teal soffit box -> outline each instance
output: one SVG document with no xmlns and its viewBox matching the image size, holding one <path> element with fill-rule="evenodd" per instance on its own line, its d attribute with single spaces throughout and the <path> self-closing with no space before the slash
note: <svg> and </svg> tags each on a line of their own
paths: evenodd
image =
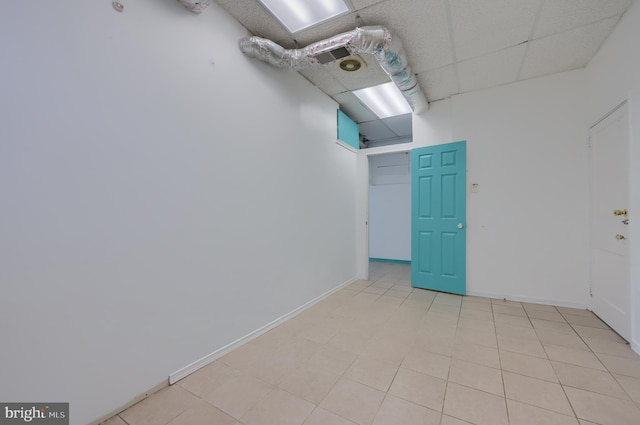
<svg viewBox="0 0 640 425">
<path fill-rule="evenodd" d="M 359 150 L 359 128 L 357 123 L 352 120 L 344 113 L 338 109 L 337 112 L 337 133 L 338 143 L 351 150 Z"/>
</svg>

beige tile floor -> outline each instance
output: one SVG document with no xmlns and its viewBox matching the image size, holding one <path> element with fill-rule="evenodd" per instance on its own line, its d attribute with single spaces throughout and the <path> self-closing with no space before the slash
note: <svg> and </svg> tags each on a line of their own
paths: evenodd
<svg viewBox="0 0 640 425">
<path fill-rule="evenodd" d="M 467 296 L 463 297 L 410 288 L 408 265 L 372 263 L 370 281 L 357 281 L 276 328 L 173 385 L 158 392 L 106 422 L 111 425 L 419 425 L 640 425 L 640 359 L 621 338 L 589 311 Z"/>
</svg>

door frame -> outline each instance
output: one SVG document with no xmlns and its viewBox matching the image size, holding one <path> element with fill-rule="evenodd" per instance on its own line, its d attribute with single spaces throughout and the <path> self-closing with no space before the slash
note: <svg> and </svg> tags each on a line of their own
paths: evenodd
<svg viewBox="0 0 640 425">
<path fill-rule="evenodd" d="M 638 220 L 640 209 L 640 159 L 640 88 L 636 88 L 628 94 L 629 142 L 630 147 L 629 158 L 629 194 L 630 220 Z M 640 243 L 635 242 L 640 240 L 640 226 L 636 224 L 630 227 L 629 232 L 630 237 L 629 246 L 630 268 L 629 272 L 630 278 L 631 302 L 631 348 L 640 355 L 640 261 L 634 261 L 640 258 Z"/>
<path fill-rule="evenodd" d="M 369 166 L 369 156 L 374 156 L 393 153 L 410 152 L 416 148 L 428 147 L 448 143 L 446 142 L 429 145 L 416 144 L 415 142 L 407 142 L 409 143 L 398 144 L 361 150 L 357 150 L 356 165 L 356 267 L 357 279 L 368 280 L 369 276 L 369 229 L 368 225 L 369 219 L 369 177 L 370 173 Z"/>
<path fill-rule="evenodd" d="M 359 150 L 357 154 L 356 195 L 356 268 L 358 279 L 367 280 L 369 277 L 369 229 L 368 225 L 369 219 L 369 177 L 370 173 L 369 166 L 369 156 L 375 156 L 394 153 L 409 152 L 417 146 L 412 142 L 362 150 Z"/>
<path fill-rule="evenodd" d="M 628 136 L 626 148 L 627 164 L 627 191 L 626 195 L 628 208 L 633 216 L 632 197 L 632 180 L 631 176 L 632 168 L 632 137 L 631 130 L 632 126 L 631 115 L 632 112 L 629 100 L 625 99 L 601 117 L 593 124 L 589 126 L 588 151 L 588 159 L 589 163 L 588 174 L 589 198 L 589 292 L 588 309 L 597 315 L 599 313 L 594 310 L 595 305 L 593 296 L 594 272 L 593 268 L 595 243 L 593 234 L 594 216 L 593 202 L 595 178 L 595 173 L 593 163 L 594 159 L 593 154 L 591 135 L 593 129 L 607 120 L 626 107 L 627 122 L 626 131 Z M 627 257 L 627 268 L 625 272 L 627 279 L 629 301 L 628 305 L 629 323 L 629 335 L 622 336 L 631 343 L 633 339 L 634 329 L 634 314 L 639 314 L 634 311 L 633 294 L 634 288 L 632 274 L 632 243 L 629 244 L 626 255 Z M 630 233 L 632 226 L 629 227 L 630 242 L 632 242 L 633 237 Z"/>
</svg>

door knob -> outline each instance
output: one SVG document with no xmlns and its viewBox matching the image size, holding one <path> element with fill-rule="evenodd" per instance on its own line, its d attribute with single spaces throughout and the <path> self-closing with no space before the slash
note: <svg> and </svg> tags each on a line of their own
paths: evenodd
<svg viewBox="0 0 640 425">
<path fill-rule="evenodd" d="M 626 237 L 620 234 L 617 234 L 616 237 L 617 240 L 625 240 L 626 238 Z"/>
<path fill-rule="evenodd" d="M 458 223 L 457 227 L 460 229 L 462 229 L 464 227 L 463 223 Z"/>
<path fill-rule="evenodd" d="M 623 210 L 614 210 L 613 213 L 616 216 L 627 216 L 628 212 L 626 209 L 621 209 Z"/>
</svg>

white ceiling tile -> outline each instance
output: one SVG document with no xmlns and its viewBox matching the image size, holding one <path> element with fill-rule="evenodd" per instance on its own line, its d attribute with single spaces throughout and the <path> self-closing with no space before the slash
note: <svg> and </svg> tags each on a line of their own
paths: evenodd
<svg viewBox="0 0 640 425">
<path fill-rule="evenodd" d="M 363 105 L 357 97 L 350 92 L 343 93 L 332 96 L 335 101 L 339 103 L 340 109 L 344 112 L 353 120 L 359 123 L 378 119 L 376 115 Z"/>
<path fill-rule="evenodd" d="M 447 98 L 455 94 L 459 93 L 459 86 L 456 68 L 453 64 L 445 67 L 418 74 L 417 78 L 420 85 L 425 93 L 426 98 L 430 102 Z"/>
<path fill-rule="evenodd" d="M 443 0 L 401 0 L 381 2 L 360 12 L 361 20 L 367 25 L 383 25 L 402 40 L 412 70 L 416 73 L 438 68 L 453 63 L 453 58 L 447 21 L 447 13 Z"/>
<path fill-rule="evenodd" d="M 301 74 L 311 82 L 316 85 L 319 89 L 330 96 L 347 91 L 347 89 L 329 73 L 325 70 L 323 66 L 313 66 L 300 71 Z"/>
<path fill-rule="evenodd" d="M 351 0 L 352 5 L 357 9 L 362 9 L 381 2 L 381 0 Z"/>
<path fill-rule="evenodd" d="M 292 47 L 302 48 L 308 45 L 345 32 L 350 31 L 356 28 L 356 13 L 351 13 L 323 23 L 308 29 L 289 36 L 289 40 L 295 40 L 298 44 Z"/>
<path fill-rule="evenodd" d="M 418 81 L 429 102 L 445 99 L 461 92 L 512 82 L 519 56 L 524 48 L 525 56 L 518 80 L 582 67 L 592 58 L 633 0 L 349 0 L 353 8 L 351 13 L 296 34 L 292 35 L 267 11 L 255 0 L 214 0 L 252 33 L 271 40 L 286 48 L 300 48 L 361 26 L 383 25 L 402 40 L 413 73 L 417 74 Z M 352 74 L 339 71 L 335 63 L 300 71 L 306 78 L 336 100 L 347 114 L 360 123 L 377 119 L 349 90 L 372 86 L 390 80 L 374 59 L 365 56 L 369 68 Z"/>
<path fill-rule="evenodd" d="M 219 5 L 237 20 L 245 26 L 252 34 L 273 40 L 280 40 L 287 37 L 290 33 L 257 1 L 241 2 L 234 0 L 215 0 Z"/>
<path fill-rule="evenodd" d="M 526 44 L 523 44 L 493 53 L 458 63 L 458 74 L 460 81 L 460 86 L 461 92 L 465 92 L 482 89 L 512 82 L 516 80 L 523 61 L 526 49 Z"/>
<path fill-rule="evenodd" d="M 359 124 L 360 132 L 363 135 L 368 139 L 373 140 L 381 140 L 395 138 L 399 136 L 393 132 L 380 120 L 373 121 L 363 122 Z"/>
<path fill-rule="evenodd" d="M 456 56 L 458 60 L 464 60 L 517 45 L 528 40 L 533 28 L 540 4 L 540 0 L 449 0 L 452 20 Z"/>
<path fill-rule="evenodd" d="M 385 83 L 390 81 L 390 77 L 383 71 L 378 62 L 372 55 L 362 54 L 361 56 L 367 65 L 366 67 L 354 72 L 347 72 L 340 69 L 337 61 L 322 66 L 324 69 L 347 89 L 351 91 L 380 84 Z"/>
<path fill-rule="evenodd" d="M 633 0 L 565 0 L 561 1 L 546 1 L 543 6 L 534 34 L 534 38 L 538 38 L 549 35 L 569 30 L 587 24 L 593 23 L 599 20 L 622 14 L 629 7 Z"/>
<path fill-rule="evenodd" d="M 597 51 L 608 36 L 617 22 L 619 18 L 611 18 L 589 25 L 580 27 L 573 30 L 532 41 L 529 46 L 521 73 L 520 78 L 525 79 L 584 67 Z"/>
<path fill-rule="evenodd" d="M 392 131 L 399 136 L 412 136 L 412 113 L 409 114 L 401 115 L 393 117 L 386 118 L 382 120 L 387 127 Z"/>
</svg>

